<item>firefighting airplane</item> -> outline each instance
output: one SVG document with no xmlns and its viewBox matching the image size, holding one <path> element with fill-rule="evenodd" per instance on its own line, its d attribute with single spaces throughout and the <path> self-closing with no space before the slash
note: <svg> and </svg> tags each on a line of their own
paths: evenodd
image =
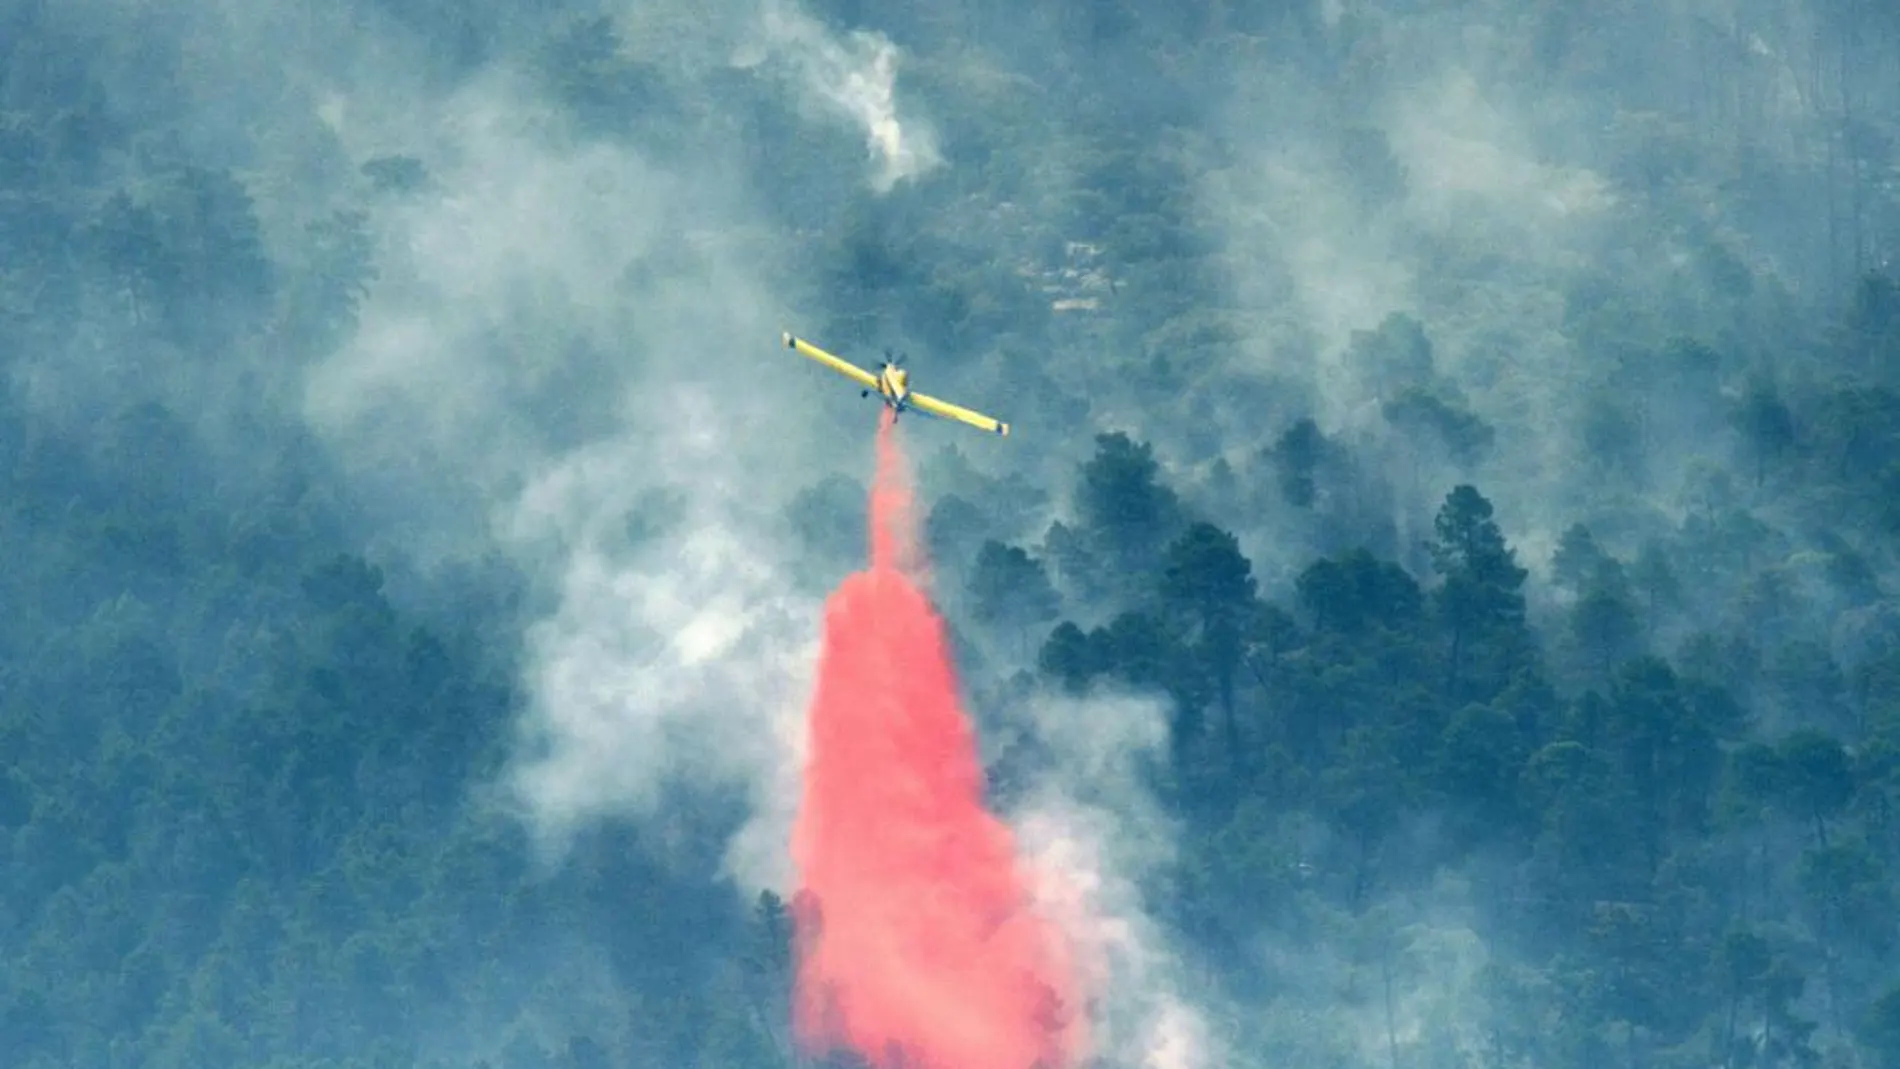
<svg viewBox="0 0 1900 1069">
<path fill-rule="evenodd" d="M 887 358 L 878 373 L 873 374 L 786 332 L 782 336 L 785 345 L 860 384 L 862 397 L 869 397 L 874 390 L 899 417 L 904 411 L 915 410 L 938 418 L 962 422 L 982 430 L 1005 436 L 1010 433 L 1010 424 L 911 390 L 908 383 L 908 372 L 902 368 L 903 357 Z"/>
</svg>

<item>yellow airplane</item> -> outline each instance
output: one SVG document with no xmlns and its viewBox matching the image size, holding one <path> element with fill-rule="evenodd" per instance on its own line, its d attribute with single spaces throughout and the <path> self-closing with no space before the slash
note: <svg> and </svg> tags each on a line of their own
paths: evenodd
<svg viewBox="0 0 1900 1069">
<path fill-rule="evenodd" d="M 862 397 L 869 397 L 874 390 L 899 417 L 904 411 L 915 410 L 939 418 L 962 422 L 985 431 L 1005 436 L 1010 432 L 1010 424 L 911 390 L 908 383 L 908 372 L 902 368 L 903 357 L 887 358 L 878 373 L 873 374 L 786 332 L 782 336 L 785 345 L 860 384 Z"/>
</svg>

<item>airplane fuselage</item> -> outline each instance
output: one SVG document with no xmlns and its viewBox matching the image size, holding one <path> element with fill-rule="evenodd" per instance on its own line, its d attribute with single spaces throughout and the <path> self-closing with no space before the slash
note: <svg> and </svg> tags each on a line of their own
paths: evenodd
<svg viewBox="0 0 1900 1069">
<path fill-rule="evenodd" d="M 907 371 L 887 363 L 880 370 L 877 377 L 877 389 L 886 404 L 901 414 L 907 408 L 910 392 Z"/>
</svg>

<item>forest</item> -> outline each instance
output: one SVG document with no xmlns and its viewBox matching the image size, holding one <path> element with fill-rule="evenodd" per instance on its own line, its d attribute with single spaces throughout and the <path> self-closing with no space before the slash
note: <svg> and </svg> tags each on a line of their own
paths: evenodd
<svg viewBox="0 0 1900 1069">
<path fill-rule="evenodd" d="M 1900 264 L 1900 9 L 1850 0 L 1715 0 L 1593 8 L 1544 0 L 1222 0 L 868 5 L 851 0 L 248 3 L 0 0 L 0 1063 L 12 1069 L 811 1069 L 791 1038 L 788 823 L 823 597 L 863 560 L 874 407 L 777 345 L 783 328 L 851 357 L 905 349 L 918 387 L 1010 420 L 1009 439 L 907 418 L 933 594 L 950 627 L 995 806 L 1032 862 L 1086 890 L 1067 918 L 1103 961 L 1087 1000 L 1095 1069 L 1900 1069 Z"/>
</svg>

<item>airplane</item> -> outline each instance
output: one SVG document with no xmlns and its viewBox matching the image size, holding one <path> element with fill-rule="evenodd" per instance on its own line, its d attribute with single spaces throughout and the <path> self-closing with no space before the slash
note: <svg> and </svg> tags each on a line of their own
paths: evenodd
<svg viewBox="0 0 1900 1069">
<path fill-rule="evenodd" d="M 961 422 L 1004 437 L 1010 433 L 1010 424 L 912 390 L 908 381 L 908 371 L 903 368 L 904 356 L 891 357 L 887 351 L 885 361 L 876 375 L 786 332 L 782 336 L 785 345 L 861 385 L 860 397 L 869 397 L 875 391 L 886 405 L 894 410 L 895 419 L 907 411 L 918 411 L 937 418 Z"/>
</svg>

